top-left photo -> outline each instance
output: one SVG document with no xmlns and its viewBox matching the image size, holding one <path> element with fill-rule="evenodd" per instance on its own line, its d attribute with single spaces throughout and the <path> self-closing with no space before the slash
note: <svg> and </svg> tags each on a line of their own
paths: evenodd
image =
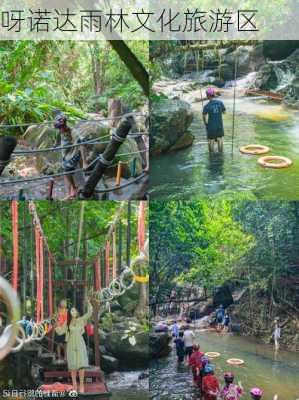
<svg viewBox="0 0 299 400">
<path fill-rule="evenodd" d="M 148 154 L 148 60 L 148 41 L 0 41 L 0 199 L 16 199 L 20 200 L 35 199 L 61 200 L 78 199 L 140 200 L 147 198 L 149 165 Z"/>
</svg>

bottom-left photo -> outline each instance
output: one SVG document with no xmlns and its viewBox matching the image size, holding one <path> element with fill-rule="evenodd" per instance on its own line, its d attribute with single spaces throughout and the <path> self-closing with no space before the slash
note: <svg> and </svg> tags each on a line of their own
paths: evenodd
<svg viewBox="0 0 299 400">
<path fill-rule="evenodd" d="M 81 202 L 19 201 L 0 201 L 0 398 L 17 399 L 51 398 L 114 399 L 129 400 L 148 399 L 149 322 L 148 293 L 149 278 L 148 269 L 149 254 L 148 233 L 148 206 L 146 201 L 97 201 Z"/>
</svg>

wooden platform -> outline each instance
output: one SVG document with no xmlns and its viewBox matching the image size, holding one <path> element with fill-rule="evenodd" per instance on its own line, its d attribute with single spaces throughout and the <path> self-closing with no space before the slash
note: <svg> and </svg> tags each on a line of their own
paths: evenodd
<svg viewBox="0 0 299 400">
<path fill-rule="evenodd" d="M 254 96 L 265 97 L 270 100 L 277 102 L 282 102 L 283 98 L 279 93 L 269 91 L 265 91 L 256 89 L 249 89 L 244 93 L 248 96 Z"/>
<path fill-rule="evenodd" d="M 64 369 L 64 370 L 45 371 L 44 374 L 45 381 L 48 383 L 57 381 L 59 379 L 64 379 L 71 380 L 71 375 L 70 371 Z M 100 369 L 97 367 L 92 367 L 94 368 L 89 368 L 85 370 L 85 379 L 88 378 L 92 378 L 98 382 L 102 382 L 102 377 L 103 379 Z"/>
</svg>

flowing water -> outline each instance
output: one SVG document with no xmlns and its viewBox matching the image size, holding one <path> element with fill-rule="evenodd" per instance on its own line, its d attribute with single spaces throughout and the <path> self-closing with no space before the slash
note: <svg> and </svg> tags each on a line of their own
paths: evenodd
<svg viewBox="0 0 299 400">
<path fill-rule="evenodd" d="M 259 343 L 254 339 L 235 336 L 228 334 L 220 334 L 208 332 L 196 333 L 198 344 L 199 342 L 203 351 L 218 351 L 222 355 L 213 362 L 216 368 L 216 374 L 223 383 L 222 376 L 224 371 L 233 371 L 237 381 L 241 381 L 245 394 L 242 400 L 249 400 L 248 392 L 251 387 L 259 387 L 263 389 L 264 393 L 263 399 L 268 400 L 272 400 L 274 395 L 278 394 L 278 400 L 299 400 L 299 354 L 290 352 L 280 351 L 275 355 L 272 347 L 264 344 Z M 150 375 L 151 399 L 154 400 L 192 400 L 199 399 L 199 395 L 196 389 L 192 385 L 192 376 L 191 372 L 187 366 L 178 366 L 176 358 L 174 349 L 169 357 L 153 361 L 151 366 Z M 230 358 L 240 358 L 246 361 L 244 365 L 237 367 L 229 366 L 225 361 Z"/>
<path fill-rule="evenodd" d="M 194 114 L 194 120 L 190 128 L 195 138 L 193 146 L 180 151 L 153 157 L 151 158 L 150 190 L 152 198 L 169 198 L 192 199 L 204 196 L 228 194 L 239 192 L 247 193 L 249 197 L 260 199 L 276 199 L 295 200 L 299 198 L 299 111 L 287 109 L 278 104 L 271 103 L 264 99 L 244 96 L 244 90 L 237 91 L 234 140 L 232 145 L 233 101 L 233 89 L 226 87 L 221 98 L 225 104 L 227 111 L 224 117 L 225 135 L 224 154 L 209 154 L 206 142 L 206 135 L 201 116 L 202 110 L 202 103 L 194 103 L 192 107 Z M 269 155 L 278 155 L 290 158 L 294 163 L 291 167 L 283 169 L 270 169 L 259 166 L 257 162 L 258 156 L 243 155 L 239 151 L 240 146 L 249 144 L 262 144 L 270 147 Z"/>
<path fill-rule="evenodd" d="M 108 375 L 106 381 L 109 389 L 112 393 L 112 400 L 149 400 L 148 383 L 148 379 L 144 379 L 140 380 L 139 377 L 143 371 L 133 371 L 131 372 L 118 372 Z"/>
</svg>

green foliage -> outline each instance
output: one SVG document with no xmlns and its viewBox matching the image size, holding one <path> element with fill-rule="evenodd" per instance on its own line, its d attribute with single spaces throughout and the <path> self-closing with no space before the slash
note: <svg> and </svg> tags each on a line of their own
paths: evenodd
<svg viewBox="0 0 299 400">
<path fill-rule="evenodd" d="M 150 236 L 151 240 L 151 294 L 155 297 L 162 299 L 169 295 L 172 288 L 179 284 L 185 286 L 192 283 L 202 287 L 208 290 L 228 282 L 232 284 L 238 282 L 248 287 L 253 291 L 267 293 L 269 297 L 296 299 L 296 284 L 298 277 L 293 265 L 298 265 L 299 235 L 299 204 L 295 202 L 266 202 L 239 200 L 232 201 L 216 199 L 211 201 L 175 202 L 151 202 Z"/>
<path fill-rule="evenodd" d="M 53 119 L 53 111 L 58 109 L 75 118 L 87 118 L 86 112 L 107 111 L 108 99 L 114 96 L 121 97 L 124 104 L 133 109 L 146 102 L 141 89 L 118 56 L 105 41 L 99 42 L 45 41 L 38 42 L 28 41 L 1 41 L 0 46 L 0 124 L 18 124 L 34 122 L 40 122 Z M 148 46 L 146 42 L 139 41 L 128 43 L 139 59 L 147 66 L 148 52 Z M 94 65 L 98 65 L 96 72 Z"/>
</svg>

